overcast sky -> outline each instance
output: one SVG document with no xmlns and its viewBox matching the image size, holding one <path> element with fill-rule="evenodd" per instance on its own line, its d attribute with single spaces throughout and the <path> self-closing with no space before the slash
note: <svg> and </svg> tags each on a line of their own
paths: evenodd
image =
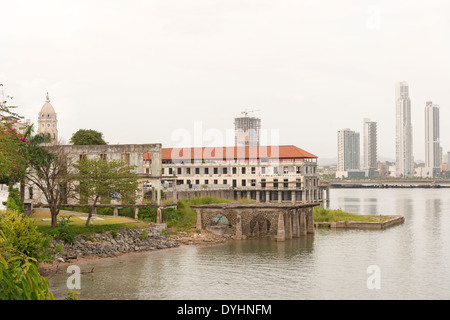
<svg viewBox="0 0 450 320">
<path fill-rule="evenodd" d="M 67 142 L 77 129 L 94 129 L 102 132 L 109 144 L 160 143 L 165 147 L 185 145 L 233 144 L 226 136 L 234 129 L 233 118 L 241 116 L 243 110 L 258 110 L 248 115 L 260 117 L 268 141 L 295 145 L 322 158 L 337 156 L 337 131 L 346 127 L 362 133 L 363 117 L 378 122 L 378 155 L 384 157 L 395 158 L 395 108 L 394 95 L 395 81 L 409 82 L 412 109 L 414 156 L 416 160 L 424 160 L 424 108 L 427 100 L 440 105 L 441 143 L 444 152 L 450 151 L 450 126 L 446 126 L 450 115 L 450 6 L 448 1 L 368 1 L 232 0 L 78 1 L 0 1 L 0 83 L 4 83 L 3 92 L 14 97 L 12 104 L 19 106 L 18 112 L 35 123 L 47 91 L 58 116 L 59 135 Z"/>
</svg>

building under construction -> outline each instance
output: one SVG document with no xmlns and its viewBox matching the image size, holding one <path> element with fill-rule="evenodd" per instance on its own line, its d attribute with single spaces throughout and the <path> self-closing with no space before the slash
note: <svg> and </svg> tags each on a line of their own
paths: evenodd
<svg viewBox="0 0 450 320">
<path fill-rule="evenodd" d="M 245 117 L 234 118 L 235 132 L 235 146 L 260 146 L 260 139 L 261 119 L 254 117 L 247 117 L 248 112 L 244 110 Z"/>
</svg>

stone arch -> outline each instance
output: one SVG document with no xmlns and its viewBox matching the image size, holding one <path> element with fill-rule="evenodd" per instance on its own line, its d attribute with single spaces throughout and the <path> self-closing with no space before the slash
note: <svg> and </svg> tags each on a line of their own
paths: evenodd
<svg viewBox="0 0 450 320">
<path fill-rule="evenodd" d="M 250 221 L 249 226 L 250 230 L 250 234 L 255 236 L 258 235 L 270 234 L 270 232 L 272 225 L 271 221 L 264 215 L 262 214 L 258 214 Z"/>
</svg>

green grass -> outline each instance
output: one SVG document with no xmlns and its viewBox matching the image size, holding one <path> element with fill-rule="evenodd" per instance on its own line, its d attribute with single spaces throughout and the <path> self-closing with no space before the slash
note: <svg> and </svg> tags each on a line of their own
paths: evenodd
<svg viewBox="0 0 450 320">
<path fill-rule="evenodd" d="M 71 213 L 60 213 L 57 218 L 72 216 L 69 221 L 63 227 L 60 222 L 56 228 L 51 227 L 51 221 L 43 221 L 44 218 L 50 218 L 50 211 L 41 209 L 35 211 L 30 217 L 34 219 L 37 229 L 42 233 L 47 234 L 55 238 L 63 240 L 70 243 L 76 236 L 81 235 L 88 239 L 90 234 L 99 233 L 103 233 L 109 231 L 116 231 L 122 228 L 133 228 L 145 226 L 146 224 L 142 222 L 136 222 L 135 220 L 125 217 L 116 217 L 102 216 L 102 220 L 91 220 L 93 224 L 89 226 L 86 226 L 86 220 L 80 219 L 80 217 L 86 217 L 86 215 L 79 215 L 75 212 Z"/>
<path fill-rule="evenodd" d="M 318 206 L 313 209 L 314 218 L 314 222 L 328 222 L 349 221 L 372 222 L 381 222 L 386 220 L 386 218 L 382 218 L 374 216 L 366 215 L 361 215 L 345 212 L 339 209 L 326 209 Z"/>
</svg>

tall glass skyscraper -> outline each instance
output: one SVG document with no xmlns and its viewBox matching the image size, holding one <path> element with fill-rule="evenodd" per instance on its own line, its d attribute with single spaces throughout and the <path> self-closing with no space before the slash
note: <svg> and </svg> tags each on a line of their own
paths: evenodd
<svg viewBox="0 0 450 320">
<path fill-rule="evenodd" d="M 358 170 L 360 169 L 360 133 L 356 132 L 349 129 L 344 129 L 339 131 L 338 132 L 338 158 L 337 171 Z"/>
<path fill-rule="evenodd" d="M 414 173 L 414 165 L 412 137 L 411 110 L 411 103 L 409 95 L 409 87 L 407 82 L 397 82 L 395 89 L 396 117 L 396 175 L 399 177 L 412 177 Z"/>
<path fill-rule="evenodd" d="M 439 175 L 441 168 L 441 160 L 442 158 L 440 145 L 439 110 L 439 106 L 428 101 L 425 108 L 425 167 L 433 177 Z"/>
</svg>

